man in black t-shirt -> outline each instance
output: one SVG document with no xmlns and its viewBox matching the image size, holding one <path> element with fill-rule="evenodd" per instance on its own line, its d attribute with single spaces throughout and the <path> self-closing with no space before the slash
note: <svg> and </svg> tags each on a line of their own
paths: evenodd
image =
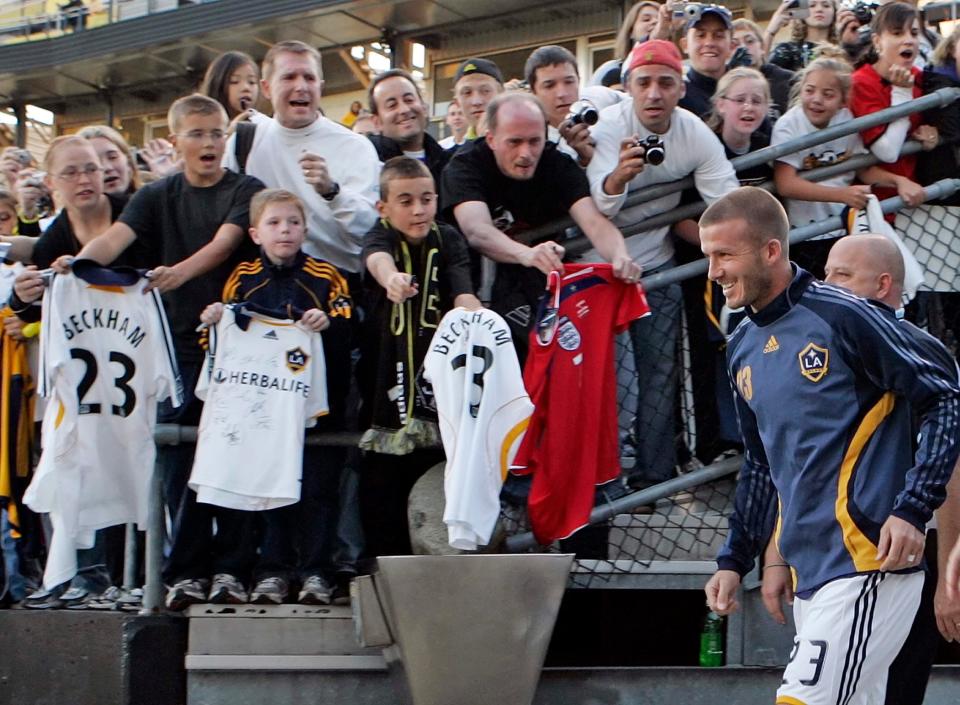
<svg viewBox="0 0 960 705">
<path fill-rule="evenodd" d="M 448 222 L 456 222 L 474 250 L 497 263 L 489 305 L 509 322 L 520 357 L 525 357 L 529 329 L 549 271 L 562 270 L 563 247 L 549 237 L 527 245 L 517 239 L 520 233 L 570 215 L 604 258 L 612 263 L 615 276 L 627 282 L 638 282 L 642 270 L 628 255 L 621 232 L 595 207 L 585 175 L 572 159 L 546 140 L 547 118 L 537 98 L 525 93 L 508 93 L 497 97 L 487 106 L 487 137 L 462 146 L 443 173 L 441 192 Z"/>
</svg>

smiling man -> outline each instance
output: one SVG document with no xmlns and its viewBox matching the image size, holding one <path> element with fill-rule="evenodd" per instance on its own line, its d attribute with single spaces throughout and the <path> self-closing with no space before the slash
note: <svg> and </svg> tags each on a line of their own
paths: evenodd
<svg viewBox="0 0 960 705">
<path fill-rule="evenodd" d="M 724 616 L 737 608 L 736 589 L 773 533 L 782 559 L 766 566 L 767 570 L 790 568 L 796 593 L 793 610 L 797 630 L 793 655 L 777 693 L 777 703 L 883 703 L 888 669 L 906 637 L 921 598 L 924 526 L 947 495 L 945 488 L 956 461 L 960 392 L 952 359 L 935 356 L 888 313 L 840 289 L 819 282 L 788 260 L 788 223 L 785 211 L 773 196 L 759 188 L 743 187 L 712 204 L 700 219 L 701 248 L 709 263 L 709 278 L 721 285 L 729 308 L 745 307 L 748 317 L 728 339 L 727 360 L 745 450 L 728 537 L 718 557 L 718 569 L 705 588 L 710 609 Z M 921 417 L 918 450 L 911 453 L 911 408 Z"/>
<path fill-rule="evenodd" d="M 680 106 L 700 116 L 705 116 L 712 111 L 711 99 L 715 92 L 717 82 L 727 70 L 727 63 L 734 50 L 732 15 L 727 8 L 720 6 L 709 6 L 703 8 L 699 19 L 687 23 L 685 33 L 681 41 L 681 46 L 689 58 L 690 66 L 686 76 L 686 94 L 680 101 Z"/>
<path fill-rule="evenodd" d="M 264 58 L 262 69 L 262 90 L 274 107 L 274 118 L 259 123 L 245 165 L 246 174 L 254 175 L 270 187 L 283 188 L 296 194 L 305 204 L 308 224 L 304 251 L 354 275 L 360 272 L 361 238 L 375 223 L 380 163 L 374 148 L 366 138 L 321 115 L 319 107 L 323 84 L 321 58 L 317 49 L 298 41 L 285 41 L 273 46 Z M 239 171 L 234 135 L 227 148 L 223 166 Z"/>
<path fill-rule="evenodd" d="M 409 156 L 426 164 L 435 182 L 439 183 L 442 172 L 451 156 L 426 130 L 428 120 L 427 107 L 412 76 L 402 69 L 391 69 L 375 77 L 368 88 L 369 106 L 380 134 L 369 136 L 382 162 L 397 156 Z"/>
<path fill-rule="evenodd" d="M 564 247 L 548 237 L 526 245 L 517 238 L 521 233 L 570 214 L 604 259 L 612 263 L 615 277 L 628 281 L 637 281 L 641 270 L 628 256 L 622 235 L 595 207 L 585 175 L 570 157 L 558 151 L 555 144 L 546 140 L 547 119 L 540 101 L 529 93 L 513 92 L 497 97 L 488 105 L 486 119 L 489 128 L 486 137 L 463 146 L 455 155 L 443 175 L 442 194 L 449 222 L 456 222 L 472 248 L 498 264 L 489 306 L 508 321 L 521 359 L 526 351 L 528 330 L 535 316 L 535 307 L 546 286 L 546 274 L 563 268 Z"/>
</svg>

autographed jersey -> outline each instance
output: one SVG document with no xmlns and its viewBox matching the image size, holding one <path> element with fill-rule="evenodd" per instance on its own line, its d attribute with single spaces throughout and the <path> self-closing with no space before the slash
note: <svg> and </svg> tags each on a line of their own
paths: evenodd
<svg viewBox="0 0 960 705">
<path fill-rule="evenodd" d="M 445 483 L 446 505 L 444 515 L 450 545 L 456 549 L 471 550 L 488 543 L 500 512 L 499 496 L 503 481 L 518 447 L 532 410 L 507 324 L 497 313 L 483 309 L 474 311 L 458 308 L 445 315 L 432 341 L 424 362 L 424 375 L 432 385 L 446 458 Z"/>
<path fill-rule="evenodd" d="M 42 314 L 39 389 L 49 399 L 42 426 L 43 453 L 24 501 L 36 512 L 48 512 L 54 529 L 43 583 L 52 587 L 70 579 L 76 572 L 76 549 L 91 546 L 94 531 L 111 525 L 146 521 L 149 487 L 155 459 L 153 436 L 158 401 L 171 397 L 178 406 L 182 396 L 171 336 L 160 298 L 156 290 L 143 294 L 146 281 L 132 268 L 105 269 L 87 261 L 77 261 L 72 274 L 54 276 L 42 303 Z"/>
<path fill-rule="evenodd" d="M 273 318 L 235 306 L 227 306 L 219 323 L 211 332 L 205 366 L 196 385 L 196 396 L 205 401 L 199 428 L 197 447 L 189 486 L 197 492 L 198 501 L 241 510 L 266 510 L 297 503 L 300 497 L 305 426 L 313 426 L 317 417 L 328 413 L 325 361 L 321 335 L 307 331 L 292 321 Z"/>
<path fill-rule="evenodd" d="M 530 339 L 530 351 L 524 372 L 524 382 L 536 408 L 515 462 L 518 474 L 534 474 L 527 508 L 535 535 L 542 545 L 568 536 L 588 523 L 596 485 L 613 480 L 620 474 L 614 357 L 614 337 L 636 319 L 650 313 L 641 285 L 631 285 L 615 280 L 609 264 L 567 265 L 563 276 L 553 272 L 548 282 L 549 297 L 542 302 Z"/>
</svg>

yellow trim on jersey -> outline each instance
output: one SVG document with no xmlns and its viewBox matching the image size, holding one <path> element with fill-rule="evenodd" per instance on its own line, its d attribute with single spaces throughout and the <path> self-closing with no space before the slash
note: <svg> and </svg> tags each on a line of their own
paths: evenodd
<svg viewBox="0 0 960 705">
<path fill-rule="evenodd" d="M 510 449 L 519 435 L 525 432 L 531 419 L 528 417 L 519 422 L 512 428 L 508 432 L 505 437 L 501 446 L 500 459 L 501 479 L 505 480 L 509 471 L 508 462 L 508 458 Z"/>
<path fill-rule="evenodd" d="M 775 705 L 807 705 L 802 701 L 794 697 L 783 695 L 777 697 Z"/>
<path fill-rule="evenodd" d="M 59 406 L 57 414 L 54 425 L 55 429 L 59 428 L 65 416 L 66 409 L 64 404 L 62 402 L 58 402 Z"/>
<path fill-rule="evenodd" d="M 717 330 L 722 332 L 721 324 L 713 312 L 713 293 L 712 281 L 708 279 L 706 282 L 704 297 L 705 309 L 706 316 L 710 322 Z"/>
<path fill-rule="evenodd" d="M 254 261 L 244 262 L 237 265 L 224 286 L 222 298 L 223 302 L 231 302 L 234 298 L 239 287 L 241 277 L 245 275 L 256 274 L 262 270 L 262 263 L 259 259 Z"/>
<path fill-rule="evenodd" d="M 864 449 L 881 424 L 893 410 L 895 405 L 894 393 L 888 391 L 881 398 L 866 414 L 860 424 L 844 456 L 839 475 L 835 513 L 842 530 L 844 543 L 858 572 L 878 570 L 882 562 L 876 558 L 877 546 L 857 527 L 849 513 L 850 499 L 848 489 L 851 483 L 854 470 Z"/>
<path fill-rule="evenodd" d="M 125 293 L 124 288 L 120 286 L 108 285 L 104 285 L 88 284 L 87 288 L 105 292 L 110 293 L 117 293 L 121 294 Z"/>
</svg>

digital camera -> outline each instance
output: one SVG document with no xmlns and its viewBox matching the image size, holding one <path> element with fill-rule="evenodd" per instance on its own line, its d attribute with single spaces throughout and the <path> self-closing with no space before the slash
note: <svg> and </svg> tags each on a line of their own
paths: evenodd
<svg viewBox="0 0 960 705">
<path fill-rule="evenodd" d="M 879 2 L 859 0 L 847 0 L 840 5 L 841 9 L 850 10 L 854 15 L 858 23 L 862 26 L 870 24 L 876 11 L 879 6 Z"/>
<path fill-rule="evenodd" d="M 657 167 L 665 161 L 665 147 L 660 137 L 656 134 L 652 134 L 643 139 L 637 141 L 636 146 L 644 148 L 644 159 L 646 163 Z"/>
<path fill-rule="evenodd" d="M 676 20 L 683 20 L 686 22 L 696 22 L 700 20 L 705 3 L 675 3 L 673 7 L 673 18 Z"/>
<path fill-rule="evenodd" d="M 573 125 L 584 124 L 591 126 L 596 124 L 599 118 L 599 112 L 595 105 L 590 101 L 586 99 L 580 99 L 572 104 L 565 120 Z"/>
</svg>

